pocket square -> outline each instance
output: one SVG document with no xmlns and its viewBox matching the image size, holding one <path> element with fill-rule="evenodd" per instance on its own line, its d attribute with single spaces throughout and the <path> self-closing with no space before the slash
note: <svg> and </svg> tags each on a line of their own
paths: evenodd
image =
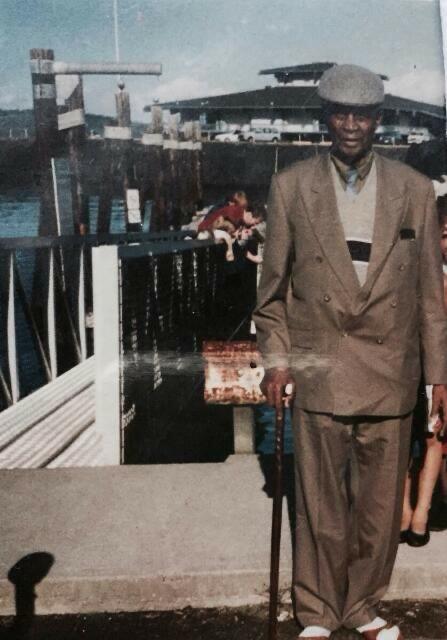
<svg viewBox="0 0 447 640">
<path fill-rule="evenodd" d="M 400 239 L 415 239 L 415 230 L 411 228 L 404 228 L 400 229 Z"/>
</svg>

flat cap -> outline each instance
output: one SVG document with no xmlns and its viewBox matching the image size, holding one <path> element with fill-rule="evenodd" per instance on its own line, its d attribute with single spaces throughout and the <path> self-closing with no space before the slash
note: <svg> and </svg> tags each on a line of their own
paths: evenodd
<svg viewBox="0 0 447 640">
<path fill-rule="evenodd" d="M 325 71 L 321 78 L 318 88 L 318 93 L 321 99 L 327 102 L 350 106 L 367 106 L 378 105 L 382 103 L 384 99 L 384 87 L 382 79 L 376 74 L 365 68 L 355 65 L 347 65 L 336 65 Z"/>
</svg>

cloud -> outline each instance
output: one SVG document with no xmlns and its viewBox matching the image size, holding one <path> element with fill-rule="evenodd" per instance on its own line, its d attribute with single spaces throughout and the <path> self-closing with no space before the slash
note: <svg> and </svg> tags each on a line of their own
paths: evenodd
<svg viewBox="0 0 447 640">
<path fill-rule="evenodd" d="M 17 94 L 11 91 L 12 92 L 7 92 L 1 91 L 0 94 L 0 107 L 6 109 L 12 108 L 16 108 L 17 102 Z"/>
<path fill-rule="evenodd" d="M 206 81 L 186 76 L 182 76 L 165 83 L 161 83 L 151 91 L 152 99 L 157 99 L 161 102 L 166 102 L 191 98 L 196 98 L 205 96 L 218 95 L 226 92 L 227 90 L 219 86 L 212 86 Z"/>
<path fill-rule="evenodd" d="M 0 85 L 0 108 L 5 109 L 21 109 L 30 108 L 31 104 L 31 100 L 30 95 L 22 91 L 16 89 L 12 86 L 6 85 Z"/>
<path fill-rule="evenodd" d="M 171 80 L 164 82 L 155 82 L 153 79 L 145 82 L 140 78 L 126 78 L 126 89 L 130 96 L 132 120 L 145 122 L 148 117 L 143 111 L 145 106 L 150 106 L 156 99 L 162 102 L 169 102 L 179 100 L 220 94 L 228 92 L 228 88 L 208 83 L 207 81 L 181 75 Z M 88 81 L 84 85 L 84 91 L 86 110 L 90 113 L 100 113 L 115 116 L 115 99 L 114 95 L 117 91 L 116 80 L 111 78 L 93 82 Z"/>
<path fill-rule="evenodd" d="M 445 93 L 444 75 L 440 71 L 428 70 L 415 70 L 414 71 L 394 77 L 386 84 L 386 91 L 394 95 L 420 101 L 443 106 Z"/>
</svg>

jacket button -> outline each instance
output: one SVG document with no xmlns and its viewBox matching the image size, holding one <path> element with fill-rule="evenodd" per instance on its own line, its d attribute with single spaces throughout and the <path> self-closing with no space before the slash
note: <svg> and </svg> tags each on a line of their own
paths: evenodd
<svg viewBox="0 0 447 640">
<path fill-rule="evenodd" d="M 322 263 L 323 262 L 323 258 L 319 255 L 317 255 L 316 254 L 315 259 L 318 263 Z"/>
<path fill-rule="evenodd" d="M 405 265 L 404 264 L 400 264 L 399 267 L 399 271 L 403 271 L 405 269 Z"/>
<path fill-rule="evenodd" d="M 377 344 L 381 345 L 382 343 L 383 345 L 383 338 L 379 337 L 376 340 Z"/>
<path fill-rule="evenodd" d="M 324 296 L 324 300 L 325 302 L 329 302 L 331 300 L 331 296 L 327 294 L 325 295 Z"/>
<path fill-rule="evenodd" d="M 392 308 L 396 308 L 397 307 L 397 303 L 394 301 L 393 302 L 392 301 L 390 305 Z"/>
<path fill-rule="evenodd" d="M 341 336 L 344 337 L 348 337 L 348 333 L 346 331 L 342 331 Z"/>
</svg>

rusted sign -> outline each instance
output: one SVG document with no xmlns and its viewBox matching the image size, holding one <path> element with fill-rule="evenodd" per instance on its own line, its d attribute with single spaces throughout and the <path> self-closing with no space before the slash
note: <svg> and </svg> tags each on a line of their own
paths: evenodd
<svg viewBox="0 0 447 640">
<path fill-rule="evenodd" d="M 217 341 L 204 341 L 203 346 L 203 355 L 205 362 L 205 387 L 204 394 L 205 402 L 209 404 L 231 404 L 235 405 L 260 404 L 265 403 L 265 398 L 258 387 L 264 374 L 264 369 L 260 363 L 261 358 L 254 343 L 249 341 L 235 341 L 231 342 Z"/>
</svg>

